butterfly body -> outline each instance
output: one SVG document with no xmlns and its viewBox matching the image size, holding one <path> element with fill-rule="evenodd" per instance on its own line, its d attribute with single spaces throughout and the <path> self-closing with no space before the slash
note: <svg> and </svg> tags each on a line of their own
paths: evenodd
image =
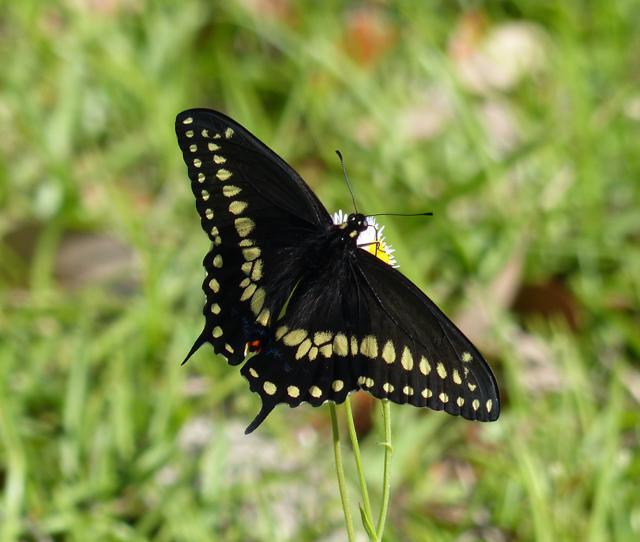
<svg viewBox="0 0 640 542">
<path fill-rule="evenodd" d="M 335 222 L 300 176 L 277 155 L 236 122 L 215 110 L 195 109 L 177 115 L 176 132 L 188 170 L 202 226 L 213 244 L 204 260 L 205 326 L 186 359 L 207 341 L 234 366 L 246 361 L 240 371 L 262 400 L 262 410 L 246 430 L 251 433 L 280 402 L 294 407 L 306 401 L 316 407 L 327 401 L 342 402 L 353 390 L 362 389 L 380 398 L 445 411 L 474 420 L 489 421 L 498 418 L 499 400 L 495 379 L 481 355 L 456 326 L 407 278 L 376 256 L 379 242 L 361 242 L 373 224 L 363 214 L 353 213 Z"/>
</svg>

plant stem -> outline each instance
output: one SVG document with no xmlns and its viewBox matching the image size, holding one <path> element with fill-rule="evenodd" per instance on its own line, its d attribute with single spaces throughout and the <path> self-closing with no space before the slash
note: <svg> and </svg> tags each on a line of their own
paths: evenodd
<svg viewBox="0 0 640 542">
<path fill-rule="evenodd" d="M 364 512 L 371 524 L 373 523 L 371 507 L 366 482 L 363 471 L 359 445 L 357 436 L 349 397 L 347 397 L 345 401 L 345 405 L 347 424 L 353 451 L 359 480 L 363 503 Z"/>
<path fill-rule="evenodd" d="M 391 442 L 391 431 L 390 408 L 390 402 L 386 399 L 381 399 L 382 407 L 385 439 L 382 444 L 385 448 L 384 457 L 383 484 L 382 493 L 382 501 L 376 530 L 377 540 L 381 542 L 384 531 L 390 495 L 390 461 L 393 450 Z"/>
<path fill-rule="evenodd" d="M 340 437 L 336 411 L 336 407 L 334 403 L 329 403 L 330 412 L 333 437 L 333 442 L 336 470 L 339 488 L 346 525 L 348 540 L 350 542 L 354 542 L 355 536 L 351 514 L 349 506 L 347 490 L 346 486 L 342 459 Z"/>
</svg>

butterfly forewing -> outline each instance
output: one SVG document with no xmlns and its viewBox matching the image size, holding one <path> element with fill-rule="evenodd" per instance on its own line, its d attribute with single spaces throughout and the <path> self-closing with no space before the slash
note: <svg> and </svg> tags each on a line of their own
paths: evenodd
<svg viewBox="0 0 640 542">
<path fill-rule="evenodd" d="M 341 403 L 352 390 L 362 389 L 379 398 L 440 410 L 472 420 L 487 421 L 495 420 L 499 412 L 498 392 L 493 377 L 481 355 L 470 342 L 423 293 L 402 275 L 367 252 L 359 250 L 357 262 L 339 261 L 299 284 L 292 296 L 285 315 L 278 323 L 274 343 L 262 353 L 250 359 L 242 370 L 252 389 L 262 397 L 263 409 L 247 431 L 252 431 L 279 402 L 295 406 L 304 401 L 316 406 L 326 401 Z"/>
<path fill-rule="evenodd" d="M 500 408 L 498 390 L 494 377 L 486 362 L 479 352 L 460 330 L 445 316 L 431 300 L 403 275 L 365 251 L 358 251 L 358 260 L 361 276 L 374 300 L 379 316 L 373 324 L 372 335 L 376 339 L 377 356 L 372 356 L 366 389 L 377 397 L 386 397 L 396 402 L 423 406 L 480 421 L 492 421 L 498 418 Z"/>
<path fill-rule="evenodd" d="M 203 229 L 211 241 L 211 249 L 203 261 L 207 273 L 203 286 L 206 296 L 204 311 L 207 324 L 188 357 L 204 342 L 212 343 L 216 352 L 224 356 L 233 364 L 240 363 L 245 357 L 245 345 L 259 334 L 259 329 L 269 325 L 297 278 L 294 273 L 283 273 L 281 262 L 293 247 L 297 246 L 325 220 L 331 220 L 311 191 L 289 166 L 242 127 L 221 114 L 206 110 L 190 110 L 179 114 L 176 120 L 176 133 L 188 171 Z"/>
</svg>

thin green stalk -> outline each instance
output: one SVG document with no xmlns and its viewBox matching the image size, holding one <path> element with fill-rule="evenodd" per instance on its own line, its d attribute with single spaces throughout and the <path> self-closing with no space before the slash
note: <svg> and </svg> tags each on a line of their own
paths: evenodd
<svg viewBox="0 0 640 542">
<path fill-rule="evenodd" d="M 336 407 L 334 403 L 329 403 L 330 412 L 333 437 L 333 442 L 336 470 L 339 488 L 347 531 L 348 541 L 351 542 L 355 541 L 355 536 L 351 514 L 349 506 L 347 490 L 346 486 L 342 459 L 340 437 L 336 411 Z"/>
<path fill-rule="evenodd" d="M 391 439 L 390 402 L 386 399 L 381 399 L 384 425 L 384 430 L 385 438 L 382 444 L 385 448 L 384 457 L 383 484 L 382 502 L 376 529 L 377 540 L 381 542 L 384 531 L 390 495 L 390 462 L 393 451 Z"/>
<path fill-rule="evenodd" d="M 361 492 L 363 502 L 360 508 L 363 525 L 369 536 L 372 540 L 376 540 L 376 535 L 373 523 L 371 507 L 366 482 L 363 471 L 359 445 L 358 441 L 349 396 L 345 401 L 345 405 L 347 424 L 353 450 Z"/>
<path fill-rule="evenodd" d="M 360 485 L 364 508 L 365 512 L 369 518 L 372 518 L 372 514 L 366 481 L 364 475 L 358 440 L 355 427 L 352 410 L 349 397 L 347 397 L 345 401 L 345 405 L 347 424 L 355 460 Z"/>
</svg>

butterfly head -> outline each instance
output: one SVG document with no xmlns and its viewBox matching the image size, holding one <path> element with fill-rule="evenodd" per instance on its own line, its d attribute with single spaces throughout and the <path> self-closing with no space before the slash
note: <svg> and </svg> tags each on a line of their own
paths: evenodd
<svg viewBox="0 0 640 542">
<path fill-rule="evenodd" d="M 346 223 L 348 232 L 350 237 L 356 237 L 362 232 L 366 230 L 368 226 L 368 223 L 366 218 L 363 214 L 359 213 L 352 213 L 348 215 Z"/>
</svg>

